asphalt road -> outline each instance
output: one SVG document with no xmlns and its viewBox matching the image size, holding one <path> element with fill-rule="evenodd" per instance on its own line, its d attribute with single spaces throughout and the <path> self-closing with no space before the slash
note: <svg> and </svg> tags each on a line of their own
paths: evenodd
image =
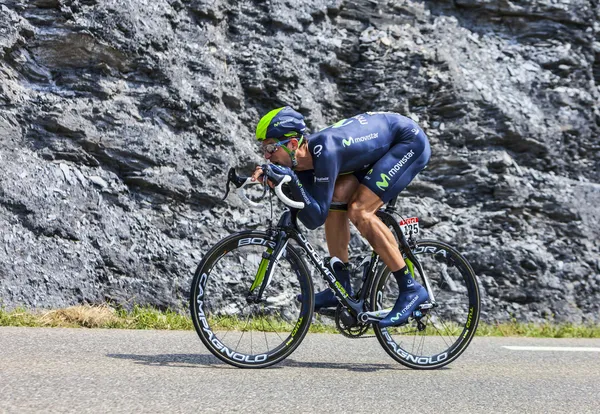
<svg viewBox="0 0 600 414">
<path fill-rule="evenodd" d="M 502 413 L 600 413 L 600 353 L 592 350 L 512 350 L 504 346 L 583 347 L 600 348 L 600 340 L 504 338 L 476 338 L 464 354 L 446 368 L 434 371 L 413 371 L 395 363 L 380 347 L 375 338 L 352 340 L 338 335 L 310 334 L 291 357 L 279 365 L 261 370 L 242 370 L 228 366 L 210 355 L 194 332 L 16 328 L 0 328 L 0 413 L 37 412 L 224 412 L 285 413 L 296 412 L 372 412 L 439 413 L 470 412 Z"/>
</svg>

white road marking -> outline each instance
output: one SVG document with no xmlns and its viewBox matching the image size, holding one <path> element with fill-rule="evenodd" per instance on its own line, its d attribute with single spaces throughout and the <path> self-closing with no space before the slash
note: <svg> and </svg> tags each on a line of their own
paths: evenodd
<svg viewBox="0 0 600 414">
<path fill-rule="evenodd" d="M 574 352 L 600 352 L 600 347 L 559 347 L 537 346 L 502 346 L 510 350 L 523 351 L 551 351 Z"/>
</svg>

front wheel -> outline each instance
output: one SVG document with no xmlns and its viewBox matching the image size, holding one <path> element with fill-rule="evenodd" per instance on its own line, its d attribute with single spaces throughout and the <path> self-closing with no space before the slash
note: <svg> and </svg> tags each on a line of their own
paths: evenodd
<svg viewBox="0 0 600 414">
<path fill-rule="evenodd" d="M 228 364 L 244 368 L 261 368 L 277 363 L 291 354 L 301 342 L 308 330 L 312 319 L 314 297 L 312 280 L 304 262 L 295 248 L 288 243 L 275 267 L 271 279 L 259 302 L 254 299 L 265 279 L 265 273 L 270 255 L 275 245 L 275 240 L 263 231 L 245 231 L 226 238 L 215 245 L 205 256 L 196 271 L 190 291 L 190 309 L 195 328 L 201 340 L 211 353 Z M 295 299 L 299 293 L 305 298 L 301 303 Z"/>
<path fill-rule="evenodd" d="M 475 334 L 480 314 L 480 293 L 476 277 L 471 267 L 463 256 L 450 246 L 442 242 L 430 240 L 420 240 L 413 251 L 421 264 L 432 289 L 435 301 L 435 307 L 423 311 L 420 318 L 411 317 L 406 324 L 398 327 L 379 328 L 377 324 L 373 325 L 375 333 L 380 343 L 389 355 L 401 364 L 414 369 L 433 369 L 441 367 L 455 360 L 466 348 Z M 376 310 L 386 310 L 392 308 L 398 296 L 398 286 L 388 267 L 383 267 L 375 278 L 371 295 L 371 302 Z M 425 286 L 424 282 L 415 268 L 415 280 Z"/>
</svg>

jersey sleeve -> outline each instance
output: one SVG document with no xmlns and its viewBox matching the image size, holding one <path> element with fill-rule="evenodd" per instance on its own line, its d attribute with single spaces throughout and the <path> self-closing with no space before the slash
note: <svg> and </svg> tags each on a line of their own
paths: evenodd
<svg viewBox="0 0 600 414">
<path fill-rule="evenodd" d="M 299 174 L 303 184 L 298 190 L 299 194 L 295 197 L 305 202 L 305 208 L 299 211 L 298 217 L 305 226 L 310 229 L 315 229 L 325 223 L 333 195 L 338 169 L 337 163 L 334 159 L 327 162 L 319 164 L 323 167 L 315 168 L 314 174 Z"/>
</svg>

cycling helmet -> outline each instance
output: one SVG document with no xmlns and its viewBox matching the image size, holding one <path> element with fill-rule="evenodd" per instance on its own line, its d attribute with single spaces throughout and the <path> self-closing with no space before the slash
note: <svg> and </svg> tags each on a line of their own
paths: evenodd
<svg viewBox="0 0 600 414">
<path fill-rule="evenodd" d="M 289 106 L 285 106 L 271 111 L 262 117 L 256 128 L 256 136 L 257 140 L 261 141 L 269 138 L 280 139 L 284 137 L 289 138 L 298 135 L 302 136 L 307 129 L 303 115 L 293 109 Z"/>
</svg>

